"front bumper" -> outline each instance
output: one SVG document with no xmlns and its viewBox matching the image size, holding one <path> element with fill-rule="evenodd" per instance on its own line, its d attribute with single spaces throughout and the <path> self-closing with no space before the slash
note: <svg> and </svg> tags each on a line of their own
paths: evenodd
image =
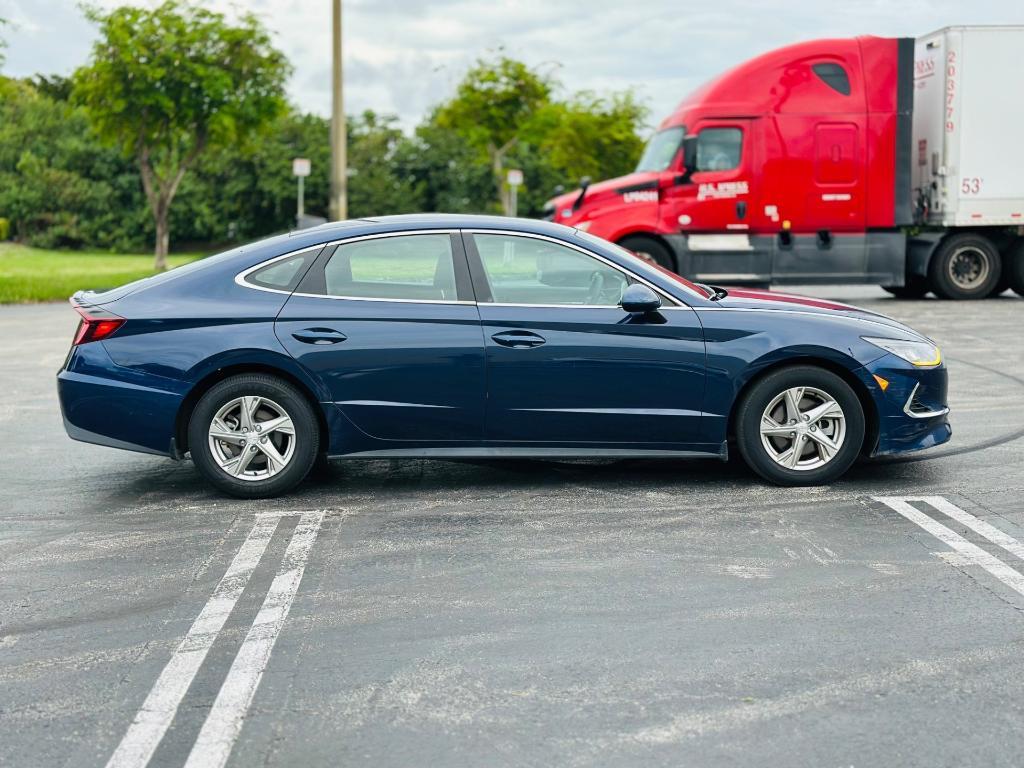
<svg viewBox="0 0 1024 768">
<path fill-rule="evenodd" d="M 861 369 L 861 375 L 875 403 L 878 416 L 878 435 L 870 456 L 895 455 L 929 448 L 946 442 L 950 439 L 952 432 L 948 419 L 949 408 L 947 402 L 948 374 L 945 364 L 930 368 L 915 367 L 890 353 Z M 884 390 L 875 375 L 888 382 Z"/>
</svg>

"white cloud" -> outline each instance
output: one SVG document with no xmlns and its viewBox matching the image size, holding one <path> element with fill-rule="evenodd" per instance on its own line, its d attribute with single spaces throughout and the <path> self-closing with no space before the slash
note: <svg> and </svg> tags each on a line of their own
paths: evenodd
<svg viewBox="0 0 1024 768">
<path fill-rule="evenodd" d="M 499 48 L 536 66 L 550 66 L 569 89 L 601 92 L 632 87 L 647 101 L 655 124 L 693 88 L 725 68 L 766 50 L 802 39 L 863 34 L 916 36 L 948 24 L 1024 23 L 1024 8 L 1019 0 L 976 0 L 968 6 L 956 0 L 718 0 L 711 2 L 600 0 L 432 0 L 345 0 L 346 110 L 356 112 L 366 109 L 398 114 L 406 126 L 414 125 L 430 107 L 450 93 L 467 67 L 478 57 Z M 206 5 L 230 14 L 241 6 L 261 17 L 296 69 L 288 89 L 292 98 L 302 109 L 328 114 L 330 103 L 330 2 L 326 0 L 250 0 L 242 6 L 232 0 L 206 0 Z M 67 74 L 86 59 L 94 34 L 73 0 L 0 0 L 0 15 L 18 25 L 8 33 L 7 74 L 22 75 L 38 72 Z M 115 0 L 100 0 L 105 8 L 120 4 Z"/>
</svg>

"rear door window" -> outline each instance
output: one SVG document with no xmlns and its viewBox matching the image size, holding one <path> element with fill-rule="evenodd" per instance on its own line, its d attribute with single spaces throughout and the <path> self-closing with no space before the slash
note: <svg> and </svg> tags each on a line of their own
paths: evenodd
<svg viewBox="0 0 1024 768">
<path fill-rule="evenodd" d="M 454 301 L 458 299 L 451 236 L 447 233 L 433 233 L 372 238 L 339 245 L 324 268 L 325 289 L 328 295 L 339 297 L 409 301 Z"/>
</svg>

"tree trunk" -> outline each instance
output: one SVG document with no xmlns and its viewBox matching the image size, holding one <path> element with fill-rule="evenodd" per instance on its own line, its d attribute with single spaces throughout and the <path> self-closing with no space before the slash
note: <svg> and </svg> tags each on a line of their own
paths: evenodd
<svg viewBox="0 0 1024 768">
<path fill-rule="evenodd" d="M 511 201 L 504 171 L 504 159 L 507 153 L 515 144 L 518 139 L 512 138 L 501 147 L 497 148 L 492 145 L 488 147 L 491 155 L 492 171 L 496 185 L 500 206 L 505 216 L 511 216 Z"/>
<path fill-rule="evenodd" d="M 155 224 L 156 229 L 154 269 L 157 272 L 162 272 L 168 270 L 167 258 L 169 247 L 169 224 L 166 206 L 158 206 L 158 210 L 154 212 Z"/>
</svg>

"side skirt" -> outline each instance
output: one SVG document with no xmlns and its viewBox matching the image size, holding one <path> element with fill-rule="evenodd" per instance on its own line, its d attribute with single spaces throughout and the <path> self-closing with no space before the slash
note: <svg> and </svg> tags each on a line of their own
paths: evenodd
<svg viewBox="0 0 1024 768">
<path fill-rule="evenodd" d="M 607 448 L 483 447 L 398 448 L 363 451 L 330 456 L 331 459 L 429 458 L 434 459 L 457 458 L 716 458 L 727 461 L 727 444 L 723 444 L 705 451 L 648 449 Z"/>
</svg>

